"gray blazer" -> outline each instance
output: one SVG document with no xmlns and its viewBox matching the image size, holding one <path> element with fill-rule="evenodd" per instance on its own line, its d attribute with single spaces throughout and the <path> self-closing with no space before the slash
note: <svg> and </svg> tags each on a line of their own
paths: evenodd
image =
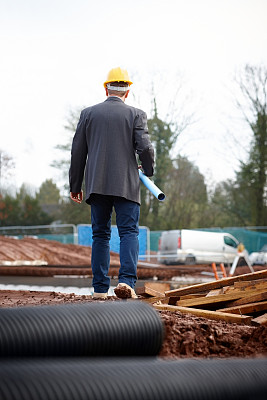
<svg viewBox="0 0 267 400">
<path fill-rule="evenodd" d="M 119 97 L 108 97 L 104 102 L 87 108 L 82 111 L 72 143 L 71 162 L 69 173 L 70 191 L 76 193 L 80 193 L 86 165 L 85 178 L 86 202 L 90 204 L 90 195 L 94 193 L 106 195 L 120 196 L 140 204 L 140 185 L 136 155 L 138 153 L 145 175 L 153 176 L 154 158 L 154 151 L 148 135 L 147 116 L 143 111 L 127 105 Z"/>
</svg>

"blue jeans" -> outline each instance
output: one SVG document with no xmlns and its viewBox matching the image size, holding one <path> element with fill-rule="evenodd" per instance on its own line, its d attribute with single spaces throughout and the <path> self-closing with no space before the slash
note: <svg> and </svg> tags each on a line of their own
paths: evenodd
<svg viewBox="0 0 267 400">
<path fill-rule="evenodd" d="M 110 278 L 108 275 L 110 263 L 110 247 L 109 243 L 111 235 L 111 220 L 113 205 L 116 213 L 116 222 L 120 238 L 120 258 L 119 283 L 125 283 L 134 288 L 137 278 L 137 268 L 139 249 L 139 243 L 138 239 L 139 231 L 139 225 L 140 205 L 121 197 L 96 194 L 92 194 L 90 197 L 92 230 L 93 234 L 92 253 L 91 263 L 92 267 L 94 292 L 101 293 L 106 293 L 110 285 Z"/>
</svg>

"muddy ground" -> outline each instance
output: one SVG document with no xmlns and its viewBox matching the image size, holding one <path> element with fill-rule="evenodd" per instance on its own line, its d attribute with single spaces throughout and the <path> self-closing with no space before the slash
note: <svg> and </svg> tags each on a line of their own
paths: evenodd
<svg viewBox="0 0 267 400">
<path fill-rule="evenodd" d="M 267 327 L 260 327 L 231 324 L 224 322 L 219 322 L 184 314 L 178 312 L 172 313 L 168 311 L 157 311 L 165 325 L 165 337 L 160 356 L 185 358 L 190 357 L 258 357 L 267 356 Z M 19 240 L 12 238 L 0 237 L 0 275 L 11 276 L 26 276 L 83 275 L 92 276 L 90 261 L 91 257 L 91 247 L 63 244 L 58 242 L 28 238 Z M 59 304 L 64 303 L 76 303 L 96 301 L 90 296 L 83 296 L 50 292 L 12 291 L 0 290 L 0 307 L 16 307 Z M 176 277 L 197 277 L 204 273 L 212 273 L 211 265 L 181 266 L 173 266 L 155 265 L 155 259 L 149 263 L 141 261 L 138 265 L 138 279 L 147 279 L 170 280 Z M 119 266 L 119 255 L 111 251 L 111 260 L 110 275 L 114 277 L 118 276 Z M 246 266 L 239 266 L 236 271 L 237 275 L 250 272 Z M 107 301 L 124 301 L 111 296 Z M 263 267 L 254 267 L 255 272 Z M 33 264 L 27 266 L 27 261 Z"/>
<path fill-rule="evenodd" d="M 157 311 L 159 314 L 165 326 L 165 336 L 162 348 L 159 355 L 160 357 L 175 358 L 206 358 L 215 357 L 219 358 L 234 357 L 267 357 L 267 327 L 260 327 L 232 324 L 221 321 L 213 321 L 205 318 L 201 318 L 190 315 L 182 314 L 178 312 L 172 313 L 168 311 Z M 72 303 L 97 302 L 90 296 L 81 296 L 73 294 L 66 294 L 51 292 L 12 291 L 2 290 L 0 293 L 0 307 L 16 307 L 59 304 Z M 115 297 L 111 297 L 107 300 L 100 301 L 126 301 L 120 300 Z M 140 301 L 142 299 L 129 301 Z"/>
</svg>

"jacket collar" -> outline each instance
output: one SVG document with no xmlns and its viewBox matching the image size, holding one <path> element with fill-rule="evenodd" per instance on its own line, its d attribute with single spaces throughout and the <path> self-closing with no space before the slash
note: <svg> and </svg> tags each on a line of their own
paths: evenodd
<svg viewBox="0 0 267 400">
<path fill-rule="evenodd" d="M 124 104 L 123 100 L 118 97 L 114 96 L 110 96 L 104 101 L 116 101 L 123 102 Z"/>
</svg>

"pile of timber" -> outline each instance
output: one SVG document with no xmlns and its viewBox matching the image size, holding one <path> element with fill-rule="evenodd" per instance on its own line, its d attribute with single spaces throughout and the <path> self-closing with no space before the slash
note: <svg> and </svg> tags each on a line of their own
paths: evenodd
<svg viewBox="0 0 267 400">
<path fill-rule="evenodd" d="M 267 270 L 246 274 L 214 281 L 180 288 L 173 290 L 168 290 L 166 284 L 155 283 L 155 284 L 147 282 L 144 287 L 137 290 L 137 293 L 148 297 L 142 300 L 152 304 L 157 310 L 166 310 L 174 312 L 178 311 L 182 313 L 192 314 L 197 316 L 215 320 L 223 320 L 230 323 L 234 323 L 250 325 L 263 325 L 267 326 Z"/>
</svg>

